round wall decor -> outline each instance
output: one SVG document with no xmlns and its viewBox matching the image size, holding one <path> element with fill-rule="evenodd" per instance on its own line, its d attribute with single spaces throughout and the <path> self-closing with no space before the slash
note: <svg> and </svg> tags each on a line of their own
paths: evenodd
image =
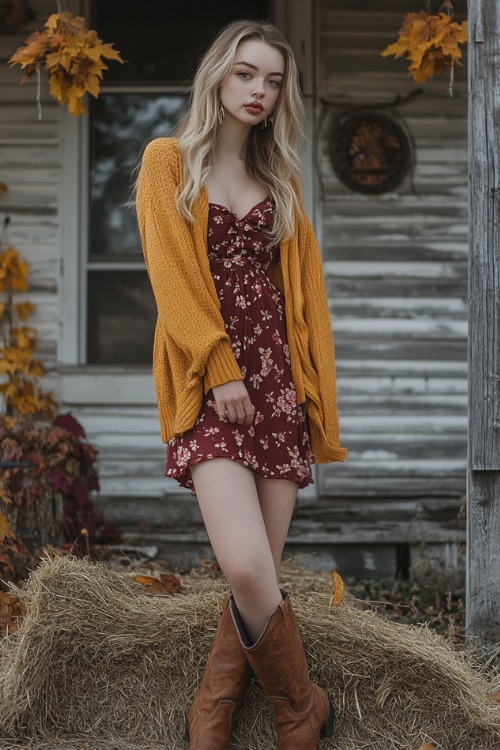
<svg viewBox="0 0 500 750">
<path fill-rule="evenodd" d="M 395 190 L 403 181 L 412 166 L 412 145 L 409 137 L 401 125 L 393 118 L 380 112 L 370 111 L 349 110 L 339 115 L 330 137 L 329 150 L 332 166 L 342 183 L 355 192 L 370 194 L 381 194 Z"/>
</svg>

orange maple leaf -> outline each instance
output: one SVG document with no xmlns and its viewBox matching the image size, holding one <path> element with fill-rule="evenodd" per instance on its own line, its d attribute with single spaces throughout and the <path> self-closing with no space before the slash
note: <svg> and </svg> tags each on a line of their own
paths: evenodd
<svg viewBox="0 0 500 750">
<path fill-rule="evenodd" d="M 343 580 L 339 573 L 335 570 L 332 570 L 333 589 L 333 593 L 330 602 L 330 606 L 334 605 L 336 606 L 340 604 L 344 600 L 345 592 L 345 588 Z"/>
<path fill-rule="evenodd" d="M 457 23 L 445 12 L 441 12 L 437 15 L 432 15 L 423 10 L 416 12 L 411 12 L 406 15 L 400 28 L 398 41 L 389 45 L 379 54 L 384 57 L 391 55 L 399 58 L 406 53 L 409 63 L 409 73 L 416 82 L 423 82 L 437 74 L 449 70 L 453 62 L 460 64 L 462 54 L 458 45 L 467 41 L 467 22 Z"/>
<path fill-rule="evenodd" d="M 86 29 L 84 18 L 75 16 L 70 12 L 52 14 L 45 24 L 43 31 L 37 31 L 28 38 L 25 45 L 17 50 L 8 62 L 12 65 L 17 64 L 26 72 L 22 82 L 44 65 L 49 73 L 49 89 L 52 96 L 62 104 L 66 104 L 72 115 L 79 116 L 87 112 L 82 99 L 87 92 L 97 98 L 102 71 L 108 69 L 102 58 L 124 62 L 119 53 L 112 45 L 99 39 L 96 31 Z"/>
</svg>

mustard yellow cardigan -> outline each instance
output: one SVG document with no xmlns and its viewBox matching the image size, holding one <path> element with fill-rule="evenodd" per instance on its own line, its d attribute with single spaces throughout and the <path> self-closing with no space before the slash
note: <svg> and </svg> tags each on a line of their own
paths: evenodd
<svg viewBox="0 0 500 750">
<path fill-rule="evenodd" d="M 176 190 L 182 179 L 182 162 L 177 140 L 172 138 L 158 138 L 145 148 L 138 182 L 137 213 L 145 261 L 158 309 L 153 356 L 153 372 L 157 396 L 162 439 L 166 443 L 174 436 L 182 434 L 194 426 L 200 411 L 203 395 L 214 386 L 244 378 L 234 355 L 221 313 L 219 300 L 211 274 L 207 252 L 208 194 L 203 186 L 193 208 L 193 224 L 180 217 L 175 202 Z M 329 310 L 317 240 L 301 203 L 301 214 L 296 217 L 294 237 L 282 244 L 268 270 L 269 279 L 284 293 L 287 331 L 291 360 L 291 371 L 299 405 L 307 402 L 311 447 L 318 464 L 344 460 L 348 450 L 339 446 L 339 428 L 336 401 L 334 349 Z"/>
</svg>

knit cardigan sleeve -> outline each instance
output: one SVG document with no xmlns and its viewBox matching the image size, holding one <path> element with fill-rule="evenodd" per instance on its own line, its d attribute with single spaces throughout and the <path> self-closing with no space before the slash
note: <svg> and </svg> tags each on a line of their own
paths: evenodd
<svg viewBox="0 0 500 750">
<path fill-rule="evenodd" d="M 212 387 L 233 380 L 242 380 L 243 376 L 235 358 L 220 310 L 220 305 L 210 272 L 207 257 L 196 252 L 192 225 L 179 215 L 176 204 L 176 192 L 182 178 L 177 142 L 172 139 L 162 138 L 153 141 L 145 148 L 137 188 L 137 213 L 145 262 L 158 308 L 158 321 L 165 338 L 170 338 L 184 354 L 189 364 L 185 379 L 192 380 L 204 379 L 204 392 Z"/>
</svg>

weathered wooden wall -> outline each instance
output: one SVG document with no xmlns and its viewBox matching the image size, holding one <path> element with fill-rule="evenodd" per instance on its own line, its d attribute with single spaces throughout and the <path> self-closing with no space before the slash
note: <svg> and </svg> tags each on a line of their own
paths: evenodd
<svg viewBox="0 0 500 750">
<path fill-rule="evenodd" d="M 454 98 L 448 97 L 446 77 L 428 81 L 421 96 L 398 108 L 414 138 L 416 154 L 413 191 L 409 178 L 397 191 L 380 196 L 359 195 L 345 188 L 335 175 L 328 156 L 328 140 L 334 119 L 344 106 L 388 102 L 417 88 L 407 76 L 404 61 L 378 55 L 388 43 L 394 41 L 405 12 L 423 7 L 400 0 L 374 0 L 357 4 L 343 0 L 320 0 L 318 18 L 318 97 L 337 103 L 320 112 L 318 167 L 322 196 L 320 229 L 328 284 L 331 295 L 338 364 L 338 384 L 343 442 L 351 450 L 346 465 L 322 468 L 321 495 L 350 510 L 357 522 L 371 524 L 379 540 L 386 523 L 404 536 L 409 512 L 421 517 L 424 506 L 431 522 L 425 530 L 429 540 L 446 537 L 443 526 L 454 527 L 459 498 L 465 494 L 467 422 L 466 340 L 467 328 L 467 116 L 465 67 L 455 70 Z M 465 3 L 454 3 L 459 21 L 464 18 Z"/>
<path fill-rule="evenodd" d="M 0 180 L 8 185 L 9 192 L 0 197 L 0 220 L 10 216 L 10 227 L 4 239 L 17 248 L 31 266 L 29 299 L 37 305 L 37 312 L 31 319 L 38 332 L 38 352 L 52 377 L 46 383 L 57 388 L 56 367 L 58 356 L 59 319 L 58 286 L 60 251 L 59 242 L 60 160 L 60 108 L 48 97 L 47 87 L 42 87 L 43 101 L 43 120 L 38 123 L 35 99 L 35 83 L 33 79 L 20 88 L 21 73 L 19 67 L 13 68 L 6 65 L 8 59 L 30 32 L 38 26 L 34 20 L 16 33 L 0 35 Z M 35 9 L 45 19 L 54 8 L 54 3 L 47 0 L 37 0 Z"/>
</svg>

